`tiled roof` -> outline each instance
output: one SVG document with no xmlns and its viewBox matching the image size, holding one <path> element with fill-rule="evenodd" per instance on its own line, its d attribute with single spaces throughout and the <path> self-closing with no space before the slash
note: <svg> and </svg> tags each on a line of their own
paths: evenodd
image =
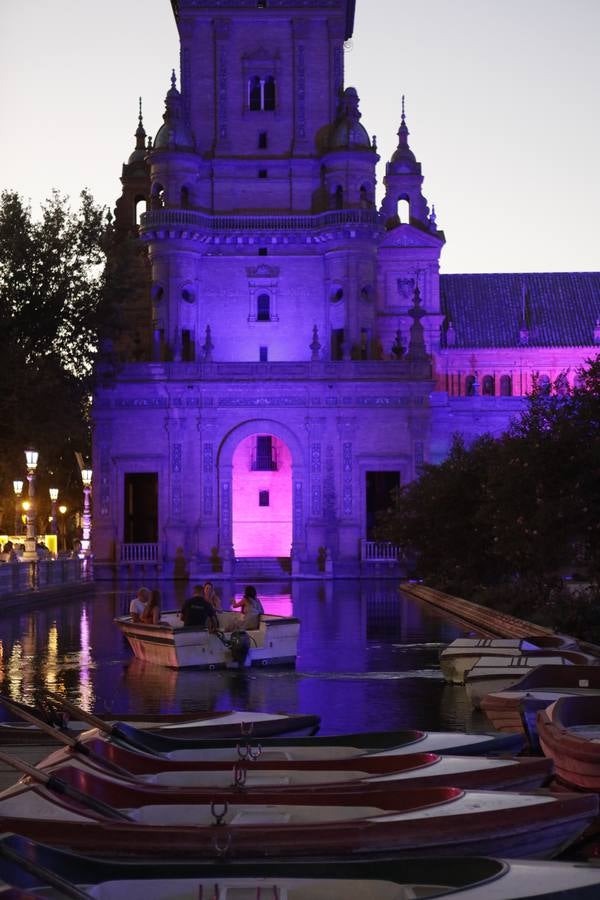
<svg viewBox="0 0 600 900">
<path fill-rule="evenodd" d="M 446 324 L 451 320 L 455 333 L 454 346 L 460 348 L 495 348 L 520 346 L 520 332 L 524 304 L 529 335 L 528 346 L 549 347 L 590 346 L 594 344 L 594 326 L 600 314 L 600 272 L 550 273 L 448 274 L 440 276 L 440 298 L 442 310 L 446 316 Z M 445 325 L 442 346 L 446 346 Z"/>
</svg>

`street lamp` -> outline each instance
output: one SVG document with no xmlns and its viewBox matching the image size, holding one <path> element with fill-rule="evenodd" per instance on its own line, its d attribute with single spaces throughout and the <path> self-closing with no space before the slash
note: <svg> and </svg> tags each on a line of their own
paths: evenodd
<svg viewBox="0 0 600 900">
<path fill-rule="evenodd" d="M 49 492 L 51 503 L 51 534 L 56 535 L 57 533 L 57 519 L 56 515 L 57 503 L 59 492 L 59 488 L 49 488 Z"/>
<path fill-rule="evenodd" d="M 85 556 L 90 555 L 91 549 L 91 543 L 90 539 L 91 525 L 90 499 L 92 478 L 92 469 L 81 469 L 81 475 L 83 484 L 84 496 L 84 506 L 82 520 L 82 535 L 81 548 Z"/>
<path fill-rule="evenodd" d="M 35 525 L 35 506 L 34 502 L 35 490 L 35 473 L 38 461 L 38 452 L 32 449 L 25 450 L 27 472 L 28 490 L 29 506 L 26 512 L 26 531 L 25 550 L 23 554 L 23 560 L 32 560 L 37 559 Z"/>
<path fill-rule="evenodd" d="M 68 507 L 62 503 L 58 508 L 58 511 L 61 517 L 60 522 L 59 536 L 61 539 L 62 550 L 67 550 L 66 541 L 66 525 L 65 514 L 67 513 Z"/>
<path fill-rule="evenodd" d="M 15 509 L 14 532 L 15 536 L 21 534 L 21 523 L 20 500 L 24 484 L 22 480 L 13 480 L 13 486 L 15 497 Z"/>
</svg>

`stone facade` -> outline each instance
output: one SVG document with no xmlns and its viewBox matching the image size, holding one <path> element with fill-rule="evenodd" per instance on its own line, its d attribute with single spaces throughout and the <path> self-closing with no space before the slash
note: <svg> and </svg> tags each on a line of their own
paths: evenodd
<svg viewBox="0 0 600 900">
<path fill-rule="evenodd" d="M 549 342 L 537 325 L 543 306 L 524 275 L 509 284 L 510 302 L 473 276 L 440 276 L 438 269 L 445 239 L 423 194 L 421 167 L 410 148 L 403 108 L 396 152 L 386 166 L 382 207 L 375 204 L 377 147 L 363 126 L 356 90 L 344 87 L 343 44 L 353 31 L 353 0 L 179 0 L 173 4 L 181 40 L 181 90 L 174 72 L 165 103 L 164 121 L 153 142 L 147 141 L 140 114 L 135 149 L 123 169 L 111 260 L 113 330 L 102 347 L 94 405 L 94 552 L 99 563 L 148 557 L 169 569 L 182 555 L 194 572 L 235 572 L 235 557 L 290 556 L 294 573 L 312 573 L 326 559 L 329 572 L 353 573 L 377 512 L 389 502 L 392 488 L 417 476 L 423 462 L 443 459 L 453 433 L 500 433 L 520 408 L 534 372 L 574 371 L 600 341 L 594 308 L 600 276 L 590 274 L 578 314 L 590 342 L 565 343 L 559 332 Z M 520 317 L 509 336 L 506 322 L 484 314 L 472 345 L 469 306 L 479 295 Z M 549 306 L 558 323 L 574 306 L 568 288 L 562 314 Z"/>
</svg>

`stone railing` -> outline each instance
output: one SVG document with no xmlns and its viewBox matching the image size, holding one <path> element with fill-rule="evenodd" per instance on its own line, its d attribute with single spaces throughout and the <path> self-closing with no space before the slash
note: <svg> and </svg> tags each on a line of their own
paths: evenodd
<svg viewBox="0 0 600 900">
<path fill-rule="evenodd" d="M 159 543 L 122 543 L 120 549 L 120 563 L 159 563 Z"/>
<path fill-rule="evenodd" d="M 399 547 L 390 542 L 361 540 L 361 562 L 381 562 L 396 563 L 399 558 Z"/>
<path fill-rule="evenodd" d="M 0 597 L 22 594 L 55 586 L 74 585 L 91 580 L 93 575 L 92 568 L 92 557 L 58 559 L 54 560 L 23 561 L 6 563 L 0 563 Z"/>
<path fill-rule="evenodd" d="M 187 209 L 174 209 L 164 208 L 148 211 L 141 216 L 141 232 L 172 227 L 189 227 L 209 232 L 258 231 L 307 231 L 320 230 L 325 228 L 364 225 L 377 226 L 380 221 L 379 213 L 375 210 L 356 209 L 338 210 L 312 215 L 212 215 Z"/>
</svg>

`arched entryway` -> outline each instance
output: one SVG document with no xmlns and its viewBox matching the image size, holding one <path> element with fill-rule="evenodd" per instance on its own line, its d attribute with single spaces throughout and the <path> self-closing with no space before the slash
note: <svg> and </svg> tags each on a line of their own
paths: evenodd
<svg viewBox="0 0 600 900">
<path fill-rule="evenodd" d="M 267 433 L 256 433 L 246 437 L 237 445 L 232 458 L 232 541 L 235 558 L 254 557 L 290 557 L 293 536 L 292 483 L 292 455 L 286 443 L 277 436 Z"/>
</svg>

